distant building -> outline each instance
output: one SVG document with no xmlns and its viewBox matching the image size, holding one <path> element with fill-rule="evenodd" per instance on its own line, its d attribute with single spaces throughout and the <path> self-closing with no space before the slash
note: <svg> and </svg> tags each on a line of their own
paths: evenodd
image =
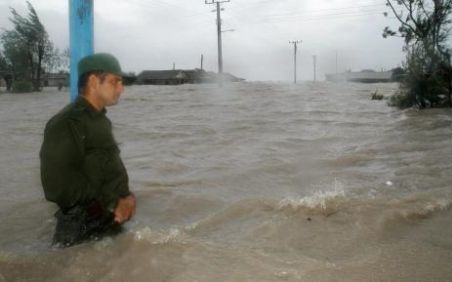
<svg viewBox="0 0 452 282">
<path fill-rule="evenodd" d="M 213 83 L 217 81 L 218 75 L 212 72 L 207 72 L 198 68 L 193 70 L 146 70 L 141 72 L 137 77 L 136 82 L 137 84 L 160 85 L 176 85 L 190 83 L 188 84 L 207 83 Z M 245 79 L 238 78 L 232 75 L 228 74 L 223 74 L 225 81 L 242 81 Z"/>
<path fill-rule="evenodd" d="M 64 72 L 60 72 L 60 73 L 45 73 L 42 81 L 42 85 L 45 87 L 60 87 L 58 88 L 64 87 L 62 86 L 67 87 L 69 84 L 69 74 Z"/>
<path fill-rule="evenodd" d="M 363 70 L 359 72 L 351 72 L 351 71 L 335 74 L 326 74 L 326 80 L 329 81 L 341 82 L 342 81 L 357 82 L 366 83 L 389 82 L 394 82 L 393 75 L 393 70 L 389 71 L 377 72 L 373 70 Z"/>
<path fill-rule="evenodd" d="M 140 73 L 137 77 L 136 83 L 140 84 L 157 85 L 175 85 L 187 83 L 195 83 L 201 80 L 201 71 L 191 70 L 192 71 L 182 70 L 145 70 Z"/>
<path fill-rule="evenodd" d="M 137 80 L 137 76 L 133 73 L 128 73 L 123 76 L 123 82 L 124 86 L 128 86 L 134 84 L 136 81 Z"/>
</svg>

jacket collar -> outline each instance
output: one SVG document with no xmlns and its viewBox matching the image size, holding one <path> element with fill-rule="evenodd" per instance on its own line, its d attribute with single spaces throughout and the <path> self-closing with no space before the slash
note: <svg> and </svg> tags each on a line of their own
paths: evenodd
<svg viewBox="0 0 452 282">
<path fill-rule="evenodd" d="M 106 114 L 107 110 L 104 108 L 101 110 L 100 111 L 95 108 L 82 96 L 78 96 L 74 102 L 76 106 L 82 108 L 83 110 L 87 112 L 93 117 L 101 116 Z"/>
</svg>

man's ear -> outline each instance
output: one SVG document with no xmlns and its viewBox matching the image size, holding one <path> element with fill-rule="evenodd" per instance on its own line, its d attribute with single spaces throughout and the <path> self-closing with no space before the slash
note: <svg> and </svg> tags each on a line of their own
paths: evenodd
<svg viewBox="0 0 452 282">
<path fill-rule="evenodd" d="M 89 89 L 95 89 L 97 86 L 99 82 L 99 81 L 98 77 L 94 74 L 90 74 L 88 78 L 88 80 L 87 85 Z"/>
</svg>

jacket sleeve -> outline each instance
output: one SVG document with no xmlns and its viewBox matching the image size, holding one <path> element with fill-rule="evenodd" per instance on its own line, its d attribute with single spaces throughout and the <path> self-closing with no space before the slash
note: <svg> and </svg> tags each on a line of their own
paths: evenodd
<svg viewBox="0 0 452 282">
<path fill-rule="evenodd" d="M 82 128 L 74 121 L 69 119 L 59 119 L 57 120 L 50 120 L 46 127 L 44 134 L 44 140 L 40 151 L 41 173 L 41 179 L 46 199 L 53 202 L 57 203 L 62 210 L 67 209 L 78 203 L 86 202 L 92 196 L 90 186 L 81 169 L 84 157 L 83 138 Z"/>
</svg>

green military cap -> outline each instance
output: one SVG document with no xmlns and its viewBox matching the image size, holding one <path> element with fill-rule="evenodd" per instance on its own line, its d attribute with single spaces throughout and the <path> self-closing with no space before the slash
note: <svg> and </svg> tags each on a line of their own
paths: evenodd
<svg viewBox="0 0 452 282">
<path fill-rule="evenodd" d="M 125 75 L 122 71 L 119 63 L 117 59 L 113 55 L 106 53 L 97 53 L 92 55 L 89 55 L 81 59 L 78 64 L 78 73 L 79 77 L 85 73 L 92 71 L 102 71 L 120 76 L 124 76 Z"/>
</svg>

